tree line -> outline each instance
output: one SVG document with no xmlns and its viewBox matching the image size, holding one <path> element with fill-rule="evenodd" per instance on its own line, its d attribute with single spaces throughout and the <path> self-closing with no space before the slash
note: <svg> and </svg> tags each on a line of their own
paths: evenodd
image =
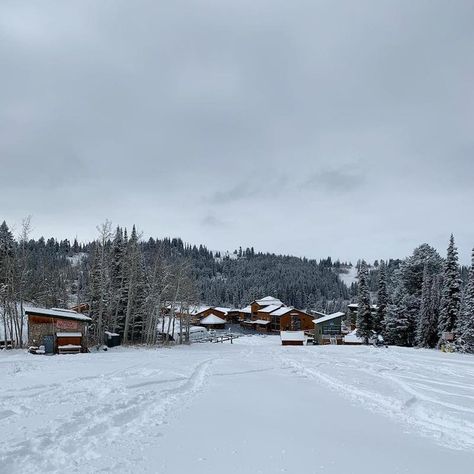
<svg viewBox="0 0 474 474">
<path fill-rule="evenodd" d="M 341 268 L 341 262 L 332 262 L 330 258 L 318 261 L 259 252 L 251 248 L 236 250 L 233 255 L 210 251 L 206 247 L 187 244 L 178 238 L 150 239 L 144 240 L 133 225 L 131 230 L 118 226 L 114 228 L 108 221 L 99 226 L 97 238 L 90 242 L 80 243 L 76 240 L 30 239 L 31 227 L 29 219 L 25 219 L 17 237 L 4 221 L 0 227 L 0 308 L 2 331 L 5 339 L 11 339 L 20 347 L 25 338 L 24 309 L 26 305 L 67 308 L 85 304 L 93 320 L 90 333 L 94 342 L 101 343 L 105 331 L 120 333 L 125 343 L 156 343 L 157 333 L 175 334 L 175 327 L 179 329 L 179 338 L 185 342 L 189 337 L 189 310 L 198 303 L 226 306 L 241 307 L 262 296 L 272 295 L 291 305 L 304 309 L 331 311 L 344 308 L 351 296 L 350 291 L 336 274 Z M 164 318 L 162 308 L 169 306 L 168 317 Z"/>
<path fill-rule="evenodd" d="M 451 235 L 445 260 L 440 256 L 436 250 L 427 244 L 420 245 L 412 255 L 403 261 L 380 262 L 377 266 L 369 267 L 364 260 L 359 263 L 357 290 L 358 299 L 357 334 L 367 343 L 370 338 L 382 335 L 386 343 L 403 346 L 437 347 L 464 352 L 474 353 L 474 249 L 471 266 L 467 269 L 459 265 L 458 253 L 453 235 Z M 376 311 L 370 307 L 373 299 L 378 305 Z"/>
</svg>

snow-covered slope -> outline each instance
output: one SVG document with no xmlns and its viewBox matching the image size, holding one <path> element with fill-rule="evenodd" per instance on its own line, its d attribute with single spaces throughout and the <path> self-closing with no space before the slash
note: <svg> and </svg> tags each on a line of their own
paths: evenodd
<svg viewBox="0 0 474 474">
<path fill-rule="evenodd" d="M 208 473 L 342 473 L 413 473 L 470 472 L 474 463 L 474 357 L 423 350 L 394 348 L 338 347 L 281 347 L 279 337 L 242 337 L 232 344 L 201 344 L 157 350 L 119 348 L 106 352 L 57 357 L 34 356 L 15 351 L 0 353 L 0 420 L 0 465 L 5 472 L 79 472 Z"/>
</svg>

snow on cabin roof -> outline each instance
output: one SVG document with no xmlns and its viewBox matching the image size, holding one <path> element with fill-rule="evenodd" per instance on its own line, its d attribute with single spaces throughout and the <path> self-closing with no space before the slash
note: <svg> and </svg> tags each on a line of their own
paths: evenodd
<svg viewBox="0 0 474 474">
<path fill-rule="evenodd" d="M 57 332 L 56 335 L 58 337 L 82 337 L 82 333 L 80 332 Z"/>
<path fill-rule="evenodd" d="M 225 314 L 226 314 L 231 311 L 233 310 L 231 308 L 221 307 L 215 307 L 212 309 L 214 309 Z"/>
<path fill-rule="evenodd" d="M 282 305 L 283 303 L 279 299 L 269 296 L 268 296 L 261 299 L 254 301 L 258 304 L 262 306 L 265 305 Z"/>
<path fill-rule="evenodd" d="M 191 315 L 196 315 L 208 310 L 212 308 L 209 306 L 203 305 L 199 305 L 194 307 L 193 307 L 190 312 Z"/>
<path fill-rule="evenodd" d="M 212 314 L 204 318 L 200 321 L 202 325 L 203 324 L 210 324 L 208 325 L 217 324 L 225 324 L 226 322 L 225 320 L 215 315 Z"/>
<path fill-rule="evenodd" d="M 246 307 L 239 310 L 242 313 L 248 313 L 250 314 L 252 312 L 250 304 L 249 306 L 246 306 Z"/>
<path fill-rule="evenodd" d="M 276 310 L 277 310 L 281 307 L 281 303 L 280 305 L 276 304 L 271 304 L 271 305 L 264 307 L 266 308 L 259 309 L 259 312 L 267 313 L 271 313 Z"/>
<path fill-rule="evenodd" d="M 280 332 L 281 340 L 284 341 L 304 341 L 305 339 L 304 331 L 282 331 Z"/>
<path fill-rule="evenodd" d="M 55 308 L 53 309 L 49 309 L 29 307 L 25 309 L 25 314 L 34 314 L 47 316 L 59 318 L 70 319 L 81 321 L 91 321 L 91 318 L 83 314 L 76 312 L 72 310 Z"/>
<path fill-rule="evenodd" d="M 345 313 L 341 312 L 337 312 L 332 314 L 323 316 L 323 317 L 315 319 L 313 321 L 314 324 L 320 324 L 330 320 L 342 317 L 346 316 L 345 315 Z"/>
<path fill-rule="evenodd" d="M 266 320 L 256 319 L 258 320 L 253 321 L 254 324 L 265 325 L 269 324 L 271 322 Z"/>
<path fill-rule="evenodd" d="M 348 308 L 352 308 L 355 309 L 359 307 L 358 303 L 352 303 L 348 305 Z M 370 306 L 372 310 L 377 310 L 378 308 L 378 306 L 374 304 Z"/>
<path fill-rule="evenodd" d="M 272 316 L 282 316 L 286 314 L 294 309 L 295 308 L 291 307 L 282 306 L 272 312 Z"/>
</svg>

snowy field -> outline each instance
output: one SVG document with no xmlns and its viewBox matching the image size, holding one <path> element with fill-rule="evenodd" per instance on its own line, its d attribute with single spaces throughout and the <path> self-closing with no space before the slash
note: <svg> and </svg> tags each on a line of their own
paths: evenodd
<svg viewBox="0 0 474 474">
<path fill-rule="evenodd" d="M 382 349 L 359 347 L 280 347 L 278 337 L 253 336 L 240 338 L 233 344 L 196 344 L 190 347 L 153 350 L 120 348 L 103 353 L 47 357 L 9 351 L 0 353 L 0 473 L 46 472 L 215 473 L 415 473 L 474 472 L 474 357 L 432 351 L 396 348 Z"/>
</svg>

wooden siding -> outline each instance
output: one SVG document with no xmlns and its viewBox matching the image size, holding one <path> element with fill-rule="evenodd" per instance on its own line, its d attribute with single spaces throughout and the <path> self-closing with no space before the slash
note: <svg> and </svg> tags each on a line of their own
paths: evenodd
<svg viewBox="0 0 474 474">
<path fill-rule="evenodd" d="M 293 309 L 288 313 L 280 317 L 280 330 L 284 331 L 287 330 L 314 330 L 314 325 L 313 321 L 314 317 L 300 310 Z M 297 326 L 299 325 L 299 327 L 294 327 Z"/>
<path fill-rule="evenodd" d="M 71 320 L 70 319 L 35 315 L 28 315 L 28 346 L 39 346 L 44 344 L 44 336 L 53 336 L 55 341 L 54 349 L 56 353 L 58 345 L 72 344 L 77 345 L 81 345 L 85 351 L 86 349 L 86 334 L 87 322 Z M 59 343 L 55 333 L 62 332 L 69 332 L 81 332 L 84 337 L 77 338 L 67 338 L 69 342 Z M 77 342 L 70 342 L 73 339 Z"/>
</svg>

